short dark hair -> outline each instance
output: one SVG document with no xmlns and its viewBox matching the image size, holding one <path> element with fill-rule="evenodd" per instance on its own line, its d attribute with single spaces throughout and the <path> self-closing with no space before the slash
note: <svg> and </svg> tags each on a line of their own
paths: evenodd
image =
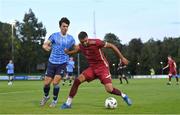
<svg viewBox="0 0 180 115">
<path fill-rule="evenodd" d="M 88 37 L 87 33 L 83 31 L 81 31 L 78 35 L 78 37 L 80 40 L 86 38 L 84 37 Z"/>
<path fill-rule="evenodd" d="M 70 23 L 69 19 L 65 17 L 61 18 L 61 20 L 59 22 L 59 26 L 61 26 L 63 22 L 69 25 Z"/>
</svg>

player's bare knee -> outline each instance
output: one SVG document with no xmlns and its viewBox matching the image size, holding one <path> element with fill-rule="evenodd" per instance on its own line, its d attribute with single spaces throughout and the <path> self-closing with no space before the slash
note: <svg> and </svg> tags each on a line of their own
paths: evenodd
<svg viewBox="0 0 180 115">
<path fill-rule="evenodd" d="M 53 85 L 55 85 L 59 84 L 60 81 L 53 81 Z"/>
<path fill-rule="evenodd" d="M 50 77 L 45 76 L 44 83 L 46 85 L 50 84 L 52 80 L 52 78 Z"/>
<path fill-rule="evenodd" d="M 50 85 L 51 83 L 51 81 L 47 80 L 45 80 L 44 83 L 44 85 Z"/>
<path fill-rule="evenodd" d="M 76 79 L 80 79 L 79 80 L 81 83 L 85 81 L 85 78 L 83 74 L 79 75 L 80 76 Z"/>
<path fill-rule="evenodd" d="M 44 84 L 44 87 L 50 87 L 50 84 Z"/>
</svg>

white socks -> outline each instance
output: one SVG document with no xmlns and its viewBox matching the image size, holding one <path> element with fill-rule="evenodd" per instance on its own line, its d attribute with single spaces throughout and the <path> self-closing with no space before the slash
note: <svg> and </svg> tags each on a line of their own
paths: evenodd
<svg viewBox="0 0 180 115">
<path fill-rule="evenodd" d="M 121 92 L 121 95 L 123 98 L 127 95 Z"/>
<path fill-rule="evenodd" d="M 72 101 L 72 98 L 70 97 L 69 96 L 66 102 L 67 105 L 71 105 Z"/>
</svg>

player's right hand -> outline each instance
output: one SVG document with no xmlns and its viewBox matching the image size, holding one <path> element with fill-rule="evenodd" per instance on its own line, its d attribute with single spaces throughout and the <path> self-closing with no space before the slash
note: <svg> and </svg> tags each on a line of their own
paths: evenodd
<svg viewBox="0 0 180 115">
<path fill-rule="evenodd" d="M 51 49 L 51 47 L 47 45 L 43 45 L 43 49 L 47 51 L 50 51 Z"/>
<path fill-rule="evenodd" d="M 51 49 L 51 47 L 47 47 L 46 50 L 46 51 L 50 51 Z"/>
<path fill-rule="evenodd" d="M 124 57 L 120 60 L 122 60 L 123 64 L 128 65 L 129 61 L 125 58 Z"/>
</svg>

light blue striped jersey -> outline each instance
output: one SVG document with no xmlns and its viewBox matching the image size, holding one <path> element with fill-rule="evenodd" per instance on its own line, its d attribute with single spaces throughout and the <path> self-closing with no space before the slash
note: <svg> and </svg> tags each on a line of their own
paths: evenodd
<svg viewBox="0 0 180 115">
<path fill-rule="evenodd" d="M 73 60 L 69 60 L 66 67 L 68 73 L 69 72 L 73 72 L 75 62 Z"/>
<path fill-rule="evenodd" d="M 67 63 L 69 59 L 69 55 L 67 55 L 64 51 L 65 47 L 66 49 L 70 49 L 73 46 L 75 45 L 75 41 L 73 37 L 72 36 L 68 34 L 64 36 L 61 35 L 61 32 L 58 32 L 54 33 L 47 39 L 51 41 L 51 53 L 49 58 L 49 62 L 53 63 L 54 64 L 60 64 Z"/>
<path fill-rule="evenodd" d="M 7 71 L 7 74 L 14 74 L 14 64 L 10 63 L 8 63 L 6 67 Z"/>
</svg>

